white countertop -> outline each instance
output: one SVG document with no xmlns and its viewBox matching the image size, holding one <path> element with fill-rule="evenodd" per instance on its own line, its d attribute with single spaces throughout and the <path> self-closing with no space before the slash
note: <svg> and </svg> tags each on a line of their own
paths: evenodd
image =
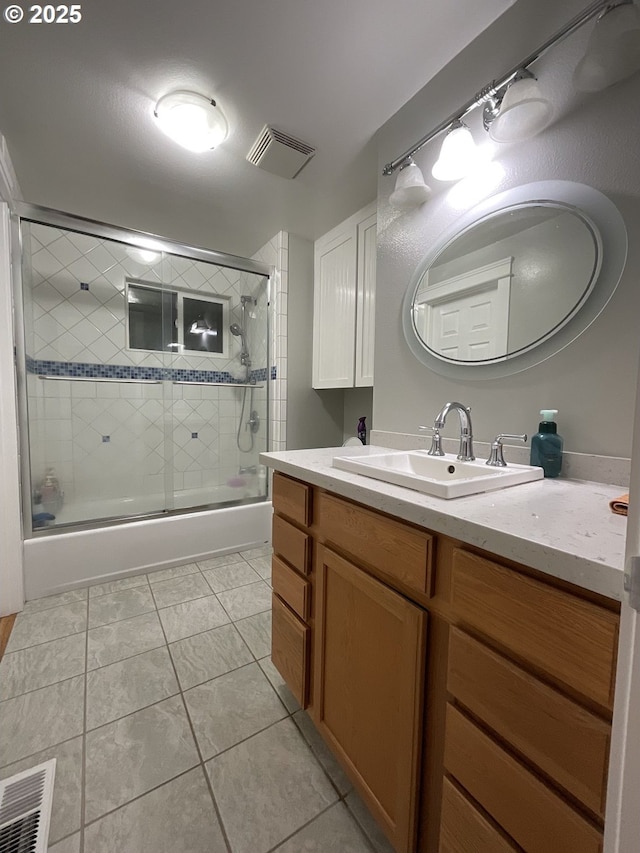
<svg viewBox="0 0 640 853">
<path fill-rule="evenodd" d="M 542 571 L 548 574 L 617 600 L 622 599 L 626 518 L 611 513 L 608 502 L 627 490 L 623 487 L 568 479 L 547 479 L 490 492 L 448 500 L 431 497 L 418 492 L 331 467 L 333 456 L 367 455 L 389 449 L 368 445 L 360 447 L 345 447 L 261 453 L 260 462 L 276 470 L 381 511 Z"/>
</svg>

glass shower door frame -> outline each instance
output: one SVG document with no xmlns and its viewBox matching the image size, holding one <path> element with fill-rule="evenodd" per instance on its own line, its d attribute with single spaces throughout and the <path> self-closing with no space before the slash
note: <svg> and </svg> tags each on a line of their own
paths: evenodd
<svg viewBox="0 0 640 853">
<path fill-rule="evenodd" d="M 247 273 L 252 273 L 266 278 L 267 321 L 267 373 L 266 378 L 267 392 L 265 442 L 266 450 L 270 447 L 270 430 L 271 340 L 271 325 L 273 321 L 273 267 L 255 260 L 180 243 L 148 233 L 119 227 L 34 205 L 19 203 L 12 217 L 12 245 L 15 309 L 14 314 L 20 427 L 23 518 L 25 537 L 39 535 L 39 531 L 32 531 L 30 522 L 32 510 L 32 490 L 27 393 L 27 355 L 23 300 L 22 250 L 23 246 L 22 221 L 69 230 L 115 241 L 136 248 L 143 247 L 155 252 L 162 252 L 164 257 L 174 255 Z M 46 533 L 52 533 L 125 522 L 131 520 L 167 514 L 155 511 L 114 519 L 89 521 L 85 523 L 62 525 L 58 528 L 47 528 Z M 186 512 L 190 510 L 178 510 L 175 512 Z"/>
</svg>

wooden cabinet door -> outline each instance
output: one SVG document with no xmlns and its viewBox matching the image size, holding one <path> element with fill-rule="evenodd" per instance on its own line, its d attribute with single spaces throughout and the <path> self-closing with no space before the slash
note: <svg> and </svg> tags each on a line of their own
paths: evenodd
<svg viewBox="0 0 640 853">
<path fill-rule="evenodd" d="M 421 723 L 426 644 L 426 612 L 329 549 L 322 547 L 318 549 L 314 637 L 315 649 L 314 716 L 316 725 L 341 762 L 398 853 L 409 853 L 415 846 Z"/>
</svg>

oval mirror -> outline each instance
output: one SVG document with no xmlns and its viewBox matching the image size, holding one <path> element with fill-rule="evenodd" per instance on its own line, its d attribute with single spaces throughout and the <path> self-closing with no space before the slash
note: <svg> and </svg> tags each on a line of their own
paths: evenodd
<svg viewBox="0 0 640 853">
<path fill-rule="evenodd" d="M 519 372 L 553 355 L 581 334 L 603 309 L 616 288 L 626 261 L 627 241 L 625 223 L 614 204 L 596 189 L 570 182 L 556 181 L 529 184 L 502 193 L 469 210 L 436 244 L 417 267 L 406 294 L 403 309 L 403 325 L 406 339 L 415 356 L 438 373 L 461 378 L 489 378 Z"/>
</svg>

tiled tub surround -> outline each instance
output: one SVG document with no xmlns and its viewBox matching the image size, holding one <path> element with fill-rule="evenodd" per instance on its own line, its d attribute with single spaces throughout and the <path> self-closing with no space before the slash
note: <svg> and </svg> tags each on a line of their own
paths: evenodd
<svg viewBox="0 0 640 853">
<path fill-rule="evenodd" d="M 270 548 L 266 547 L 29 602 L 17 620 L 0 671 L 0 773 L 1 779 L 55 755 L 57 767 L 49 850 L 53 853 L 114 853 L 170 853 L 178 849 L 194 853 L 297 853 L 305 849 L 336 853 L 382 853 L 389 848 L 307 718 L 299 708 L 270 661 Z"/>
<path fill-rule="evenodd" d="M 335 455 L 368 455 L 389 449 L 373 445 L 360 447 L 325 448 L 261 454 L 261 462 L 283 473 L 428 529 L 462 541 L 616 600 L 622 599 L 624 555 L 627 519 L 611 513 L 608 502 L 626 489 L 620 486 L 559 478 L 545 479 L 492 492 L 448 500 L 444 500 L 331 467 Z"/>
<path fill-rule="evenodd" d="M 268 296 L 265 277 L 166 254 L 147 264 L 133 257 L 124 244 L 47 226 L 23 222 L 24 254 L 23 284 L 26 346 L 30 371 L 27 378 L 32 478 L 36 488 L 48 467 L 54 468 L 69 501 L 84 501 L 98 494 L 109 499 L 222 486 L 244 466 L 255 464 L 258 449 L 266 449 L 268 346 Z M 135 351 L 126 348 L 125 279 L 136 279 L 202 294 L 230 298 L 229 322 L 241 322 L 240 295 L 251 294 L 257 302 L 247 309 L 247 336 L 253 375 L 260 387 L 253 389 L 253 406 L 262 421 L 252 452 L 239 451 L 235 442 L 242 407 L 243 391 L 232 384 L 246 377 L 239 363 L 240 339 L 228 334 L 230 358 Z M 163 380 L 162 385 L 37 379 L 37 373 L 113 378 Z M 229 389 L 196 384 L 203 381 L 230 382 Z M 244 447 L 249 448 L 248 432 L 243 431 Z"/>
</svg>

